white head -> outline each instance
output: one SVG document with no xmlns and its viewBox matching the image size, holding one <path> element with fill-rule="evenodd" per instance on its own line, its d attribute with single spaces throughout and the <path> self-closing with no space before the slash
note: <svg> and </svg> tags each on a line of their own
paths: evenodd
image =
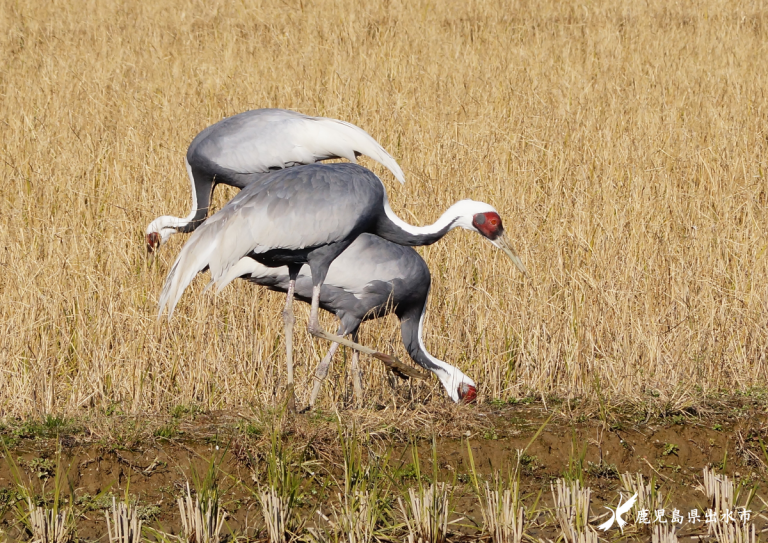
<svg viewBox="0 0 768 543">
<path fill-rule="evenodd" d="M 501 218 L 495 208 L 486 203 L 467 199 L 457 202 L 443 215 L 456 217 L 452 227 L 460 227 L 477 232 L 506 253 L 520 271 L 527 275 L 527 271 L 521 260 L 510 244 L 504 230 Z"/>
<path fill-rule="evenodd" d="M 438 370 L 436 374 L 446 390 L 450 398 L 456 403 L 473 403 L 476 399 L 477 391 L 475 382 L 457 368 L 452 367 L 449 371 Z"/>
<path fill-rule="evenodd" d="M 157 218 L 149 224 L 146 230 L 146 235 L 147 249 L 150 253 L 157 249 L 168 241 L 171 236 L 179 231 L 179 228 L 185 227 L 195 219 L 198 212 L 198 206 L 196 182 L 190 164 L 185 157 L 185 163 L 191 187 L 191 194 L 192 202 L 190 214 L 186 218 L 182 218 L 171 216 L 162 216 Z"/>
<path fill-rule="evenodd" d="M 168 225 L 179 222 L 180 218 L 168 216 L 163 216 L 157 218 L 149 224 L 146 230 L 146 240 L 148 252 L 152 252 L 167 242 L 170 237 L 177 232 L 177 228 Z"/>
<path fill-rule="evenodd" d="M 424 304 L 419 320 L 417 338 L 420 353 L 428 360 L 417 362 L 421 365 L 425 367 L 435 374 L 443 385 L 450 398 L 456 403 L 471 403 L 475 401 L 477 394 L 476 385 L 474 381 L 457 368 L 447 363 L 432 356 L 426 348 L 423 341 L 423 332 L 426 310 L 426 304 Z"/>
<path fill-rule="evenodd" d="M 504 231 L 501 219 L 497 211 L 489 204 L 468 199 L 460 201 L 454 204 L 432 225 L 420 227 L 409 225 L 394 214 L 389 203 L 386 191 L 384 191 L 383 207 L 387 217 L 392 223 L 407 233 L 415 235 L 425 235 L 444 234 L 446 229 L 460 227 L 477 232 L 488 239 L 496 246 L 503 250 L 523 273 L 527 275 L 527 271 L 520 259 L 512 248 Z"/>
</svg>

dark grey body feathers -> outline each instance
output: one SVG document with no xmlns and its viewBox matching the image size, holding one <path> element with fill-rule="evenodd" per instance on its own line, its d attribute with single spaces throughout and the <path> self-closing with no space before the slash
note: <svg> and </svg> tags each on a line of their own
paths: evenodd
<svg viewBox="0 0 768 543">
<path fill-rule="evenodd" d="M 320 293 L 320 307 L 338 317 L 341 323 L 339 335 L 355 334 L 362 322 L 394 313 L 401 320 L 401 332 L 404 344 L 413 360 L 422 367 L 433 370 L 435 366 L 421 351 L 418 339 L 419 321 L 426 305 L 431 282 L 431 277 L 428 267 L 422 258 L 413 248 L 399 245 L 370 234 L 362 234 L 332 263 Z M 264 269 L 255 277 L 246 276 L 242 278 L 279 292 L 288 292 L 289 276 L 286 267 L 268 270 Z M 311 275 L 302 272 L 296 280 L 295 297 L 307 303 L 311 301 L 313 285 Z"/>
</svg>

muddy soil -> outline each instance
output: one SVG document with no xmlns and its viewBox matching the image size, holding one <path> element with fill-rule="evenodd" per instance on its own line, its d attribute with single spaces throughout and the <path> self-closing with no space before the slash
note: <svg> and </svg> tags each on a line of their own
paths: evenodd
<svg viewBox="0 0 768 543">
<path fill-rule="evenodd" d="M 456 541 L 478 535 L 482 520 L 473 490 L 469 443 L 476 472 L 489 480 L 496 471 L 506 474 L 519 463 L 521 494 L 528 513 L 527 533 L 535 538 L 555 539 L 560 532 L 549 510 L 553 503 L 551 483 L 559 477 L 581 478 L 592 491 L 590 523 L 594 526 L 606 519 L 604 504 L 617 506 L 621 473 L 642 473 L 666 497 L 667 517 L 676 508 L 685 517 L 690 509 L 704 510 L 709 506 L 701 485 L 703 467 L 711 467 L 735 480 L 742 497 L 757 485 L 757 496 L 751 501 L 752 519 L 760 532 L 768 523 L 762 513 L 768 458 L 762 445 L 768 432 L 768 416 L 761 412 L 738 410 L 707 417 L 682 415 L 657 421 L 602 421 L 554 416 L 538 407 L 515 407 L 475 409 L 462 425 L 449 420 L 443 426 L 454 424 L 454 431 L 432 432 L 434 438 L 394 430 L 386 424 L 377 431 L 366 430 L 367 446 L 379 454 L 388 450 L 395 492 L 416 485 L 412 463 L 413 442 L 419 451 L 421 473 L 431 478 L 434 450 L 440 478 L 451 485 L 456 518 L 462 518 L 454 527 Z M 142 438 L 97 435 L 87 429 L 57 438 L 6 432 L 7 456 L 0 464 L 0 503 L 4 508 L 0 528 L 12 539 L 24 539 L 11 507 L 18 496 L 13 465 L 17 465 L 24 484 L 50 493 L 54 485 L 57 446 L 61 448 L 62 461 L 77 504 L 79 539 L 89 541 L 105 537 L 104 511 L 113 498 L 128 495 L 140 506 L 146 525 L 177 535 L 182 526 L 177 501 L 189 483 L 203 478 L 213 457 L 221 458 L 220 492 L 228 517 L 225 532 L 255 540 L 266 537 L 256 494 L 258 481 L 264 482 L 264 457 L 269 438 L 263 431 L 229 414 L 197 415 L 176 425 L 171 433 L 163 423 Z M 302 489 L 302 514 L 312 518 L 337 495 L 343 457 L 338 444 L 338 427 L 331 416 L 301 419 L 283 433 L 284 440 L 316 466 L 303 472 L 308 478 Z M 684 523 L 680 533 L 707 540 L 705 523 Z M 632 540 L 650 541 L 647 529 L 636 525 L 629 530 Z M 433 419 L 431 429 L 440 428 L 444 421 Z"/>
</svg>

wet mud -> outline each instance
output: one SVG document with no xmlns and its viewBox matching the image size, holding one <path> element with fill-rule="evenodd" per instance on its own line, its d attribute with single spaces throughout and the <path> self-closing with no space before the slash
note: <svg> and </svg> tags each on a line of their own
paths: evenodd
<svg viewBox="0 0 768 543">
<path fill-rule="evenodd" d="M 666 497 L 667 508 L 687 513 L 690 509 L 706 510 L 708 502 L 702 488 L 702 471 L 706 466 L 731 477 L 744 497 L 751 488 L 758 488 L 750 505 L 757 530 L 765 530 L 767 522 L 762 515 L 767 459 L 764 447 L 768 425 L 765 413 L 742 411 L 713 417 L 683 416 L 653 421 L 617 422 L 592 419 L 581 421 L 550 415 L 541 408 L 512 408 L 477 410 L 472 421 L 457 431 L 411 437 L 397 432 L 366 432 L 366 447 L 388 457 L 393 493 L 415 485 L 412 450 L 418 450 L 420 471 L 429 482 L 435 474 L 452 488 L 452 505 L 459 521 L 453 528 L 455 541 L 478 536 L 482 520 L 474 491 L 472 466 L 480 479 L 492 480 L 496 472 L 504 478 L 518 470 L 522 500 L 528 512 L 526 531 L 531 537 L 554 540 L 560 532 L 552 519 L 552 482 L 561 477 L 578 478 L 593 491 L 589 522 L 594 526 L 606 518 L 604 505 L 616 506 L 621 489 L 620 473 L 640 473 Z M 145 524 L 172 534 L 180 533 L 181 523 L 177 501 L 191 483 L 203 478 L 213 458 L 219 459 L 221 502 L 228 515 L 224 532 L 258 541 L 266 537 L 256 492 L 265 479 L 264 457 L 269 436 L 217 415 L 199 415 L 174 436 L 165 437 L 154 434 L 140 439 L 111 440 L 84 433 L 77 435 L 6 437 L 5 461 L 0 461 L 0 504 L 3 514 L 1 528 L 11 540 L 24 539 L 11 506 L 18 497 L 16 479 L 50 496 L 54 484 L 57 450 L 61 451 L 61 464 L 78 511 L 77 534 L 82 541 L 96 540 L 106 535 L 105 511 L 113 498 L 131 497 L 141 509 Z M 315 468 L 303 471 L 301 514 L 313 517 L 337 495 L 343 460 L 338 441 L 338 427 L 329 418 L 302 423 L 302 431 L 288 431 L 281 436 Z M 705 526 L 688 524 L 681 532 L 707 540 Z M 634 539 L 647 540 L 640 527 Z"/>
</svg>

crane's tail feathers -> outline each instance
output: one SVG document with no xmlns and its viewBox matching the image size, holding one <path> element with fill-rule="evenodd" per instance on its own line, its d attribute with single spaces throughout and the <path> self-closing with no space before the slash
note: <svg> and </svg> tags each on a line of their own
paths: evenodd
<svg viewBox="0 0 768 543">
<path fill-rule="evenodd" d="M 201 293 L 201 294 L 205 294 L 215 284 L 215 281 L 211 280 L 210 280 L 208 284 L 206 285 Z M 220 292 L 220 289 L 217 289 L 217 293 Z"/>
<path fill-rule="evenodd" d="M 168 275 L 164 284 L 159 301 L 158 316 L 158 321 L 162 316 L 165 308 L 167 305 L 169 309 L 168 318 L 170 320 L 179 296 L 174 296 L 174 300 L 170 300 L 172 293 L 176 291 L 177 278 L 177 270 L 179 262 L 179 258 L 177 258 Z"/>
<path fill-rule="evenodd" d="M 265 267 L 249 257 L 244 257 L 232 266 L 228 268 L 225 274 L 217 281 L 211 281 L 211 284 L 216 283 L 217 287 L 217 293 L 222 291 L 229 283 L 240 277 L 254 274 L 259 269 Z"/>
<path fill-rule="evenodd" d="M 393 157 L 373 138 L 364 130 L 347 122 L 328 118 L 319 118 L 318 121 L 323 123 L 324 127 L 338 134 L 340 145 L 334 145 L 329 154 L 333 154 L 347 159 L 356 163 L 355 153 L 362 154 L 371 158 L 389 169 L 399 182 L 405 183 L 403 171 Z M 335 140 L 328 140 L 329 145 L 337 144 Z"/>
<path fill-rule="evenodd" d="M 210 258 L 215 245 L 208 240 L 208 229 L 201 227 L 193 234 L 183 248 L 167 277 L 160 296 L 158 318 L 162 315 L 164 309 L 168 306 L 168 319 L 171 319 L 176 306 L 184 291 L 198 273 L 209 265 Z"/>
</svg>

